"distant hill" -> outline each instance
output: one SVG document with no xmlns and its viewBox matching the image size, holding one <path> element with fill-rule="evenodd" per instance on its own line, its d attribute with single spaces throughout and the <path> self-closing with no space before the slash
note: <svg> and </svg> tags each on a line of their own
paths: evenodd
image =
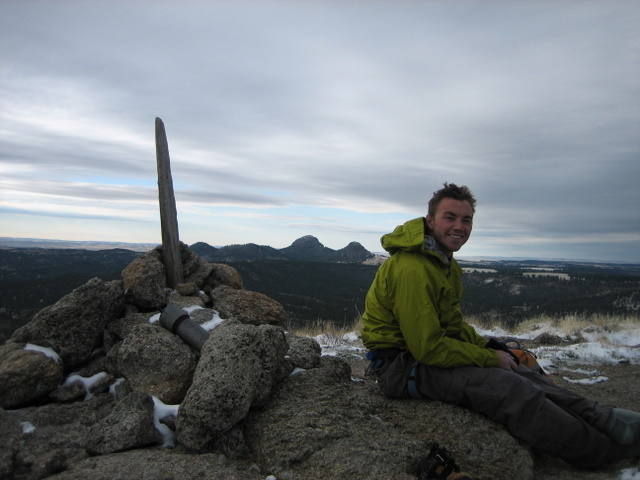
<svg viewBox="0 0 640 480">
<path fill-rule="evenodd" d="M 523 319 L 542 314 L 557 316 L 571 313 L 640 314 L 640 265 L 528 260 L 524 261 L 485 261 L 461 261 L 465 294 L 462 304 L 463 312 L 490 321 L 498 320 L 515 324 Z M 302 237 L 284 250 L 252 244 L 216 248 L 203 243 L 194 244 L 191 248 L 203 257 L 234 266 L 240 273 L 247 289 L 264 293 L 281 302 L 294 324 L 303 324 L 319 319 L 349 324 L 362 310 L 365 295 L 378 267 L 357 262 L 368 252 L 355 241 L 339 251 L 325 247 L 313 237 Z M 140 253 L 118 248 L 98 251 L 72 249 L 5 248 L 0 253 L 0 343 L 14 329 L 27 322 L 36 311 L 52 303 L 95 276 L 108 280 L 119 278 L 121 270 Z M 290 259 L 297 256 L 306 260 Z"/>
<path fill-rule="evenodd" d="M 233 245 L 217 248 L 211 246 L 203 242 L 199 242 L 189 246 L 193 251 L 208 261 L 221 262 L 231 262 L 265 260 L 290 260 L 312 262 L 347 263 L 362 263 L 375 256 L 357 242 L 352 242 L 342 249 L 334 250 L 325 246 L 314 236 L 308 235 L 295 240 L 290 246 L 280 249 L 251 243 L 243 245 Z"/>
<path fill-rule="evenodd" d="M 243 245 L 231 245 L 219 248 L 213 247 L 203 242 L 199 242 L 190 246 L 189 248 L 203 258 L 209 261 L 223 262 L 244 261 L 267 260 L 283 260 L 287 258 L 276 249 L 268 246 L 264 246 L 251 243 Z"/>
</svg>

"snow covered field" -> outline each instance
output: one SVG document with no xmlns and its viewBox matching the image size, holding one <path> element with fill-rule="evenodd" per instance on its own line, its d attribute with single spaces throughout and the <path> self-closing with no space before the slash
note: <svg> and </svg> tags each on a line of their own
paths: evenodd
<svg viewBox="0 0 640 480">
<path fill-rule="evenodd" d="M 538 362 L 548 373 L 560 375 L 566 382 L 585 385 L 608 382 L 609 378 L 601 372 L 599 367 L 607 365 L 626 364 L 640 365 L 640 323 L 631 321 L 618 323 L 611 326 L 585 323 L 579 330 L 568 334 L 562 329 L 554 325 L 553 321 L 537 323 L 531 330 L 513 332 L 498 328 L 484 329 L 474 325 L 478 332 L 486 337 L 507 338 L 517 338 L 538 357 Z M 339 338 L 333 335 L 322 334 L 314 337 L 321 345 L 323 355 L 340 356 L 346 359 L 364 359 L 365 349 L 356 331 L 350 332 Z M 615 480 L 640 480 L 640 466 L 622 469 L 615 473 Z M 532 340 L 544 333 L 565 340 L 567 344 L 533 346 Z M 361 380 L 355 377 L 354 381 Z"/>
<path fill-rule="evenodd" d="M 568 334 L 550 321 L 536 324 L 531 330 L 513 332 L 501 328 L 487 329 L 474 325 L 479 334 L 487 337 L 506 338 L 515 338 L 536 355 L 541 366 L 550 373 L 562 375 L 567 374 L 566 381 L 571 381 L 571 374 L 577 374 L 581 376 L 577 383 L 594 383 L 606 381 L 606 377 L 600 375 L 597 367 L 603 365 L 613 365 L 625 363 L 640 365 L 640 323 L 634 322 L 618 323 L 613 326 L 586 324 L 578 331 Z M 366 351 L 356 332 L 350 332 L 339 338 L 332 335 L 322 334 L 315 337 L 321 346 L 323 355 L 339 355 L 344 357 L 363 358 Z M 560 345 L 548 345 L 532 346 L 532 341 L 543 334 L 565 341 Z"/>
</svg>

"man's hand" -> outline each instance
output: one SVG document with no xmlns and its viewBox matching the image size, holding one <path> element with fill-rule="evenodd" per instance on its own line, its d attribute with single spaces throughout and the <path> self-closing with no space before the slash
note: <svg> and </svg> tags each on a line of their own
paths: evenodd
<svg viewBox="0 0 640 480">
<path fill-rule="evenodd" d="M 494 350 L 498 356 L 499 362 L 498 367 L 508 370 L 514 370 L 517 366 L 512 356 L 508 353 L 504 351 L 500 350 Z"/>
</svg>

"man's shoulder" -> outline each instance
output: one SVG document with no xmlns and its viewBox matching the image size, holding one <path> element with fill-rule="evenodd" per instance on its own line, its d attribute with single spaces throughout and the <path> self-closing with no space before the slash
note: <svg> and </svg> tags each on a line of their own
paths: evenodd
<svg viewBox="0 0 640 480">
<path fill-rule="evenodd" d="M 440 270 L 436 262 L 421 253 L 415 252 L 406 252 L 402 251 L 393 254 L 390 258 L 386 260 L 382 267 L 387 275 L 399 275 L 421 273 L 429 275 Z"/>
</svg>

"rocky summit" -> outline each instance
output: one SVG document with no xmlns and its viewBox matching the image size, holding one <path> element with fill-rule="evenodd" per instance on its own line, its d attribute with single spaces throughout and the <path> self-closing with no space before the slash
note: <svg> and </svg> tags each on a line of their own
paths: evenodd
<svg viewBox="0 0 640 480">
<path fill-rule="evenodd" d="M 123 270 L 121 279 L 106 282 L 96 277 L 35 315 L 29 323 L 17 330 L 0 350 L 0 478 L 9 480 L 36 479 L 234 479 L 250 480 L 341 479 L 416 479 L 418 461 L 428 453 L 433 441 L 447 448 L 460 466 L 476 479 L 533 479 L 532 454 L 498 425 L 472 412 L 442 403 L 384 398 L 371 378 L 353 376 L 348 362 L 336 356 L 323 356 L 316 340 L 290 335 L 283 328 L 287 316 L 279 303 L 262 294 L 246 290 L 237 271 L 227 265 L 207 262 L 181 244 L 185 282 L 173 290 L 167 289 L 160 246 L 135 260 Z M 169 302 L 181 306 L 208 337 L 199 352 L 159 324 L 160 312 Z"/>
</svg>

